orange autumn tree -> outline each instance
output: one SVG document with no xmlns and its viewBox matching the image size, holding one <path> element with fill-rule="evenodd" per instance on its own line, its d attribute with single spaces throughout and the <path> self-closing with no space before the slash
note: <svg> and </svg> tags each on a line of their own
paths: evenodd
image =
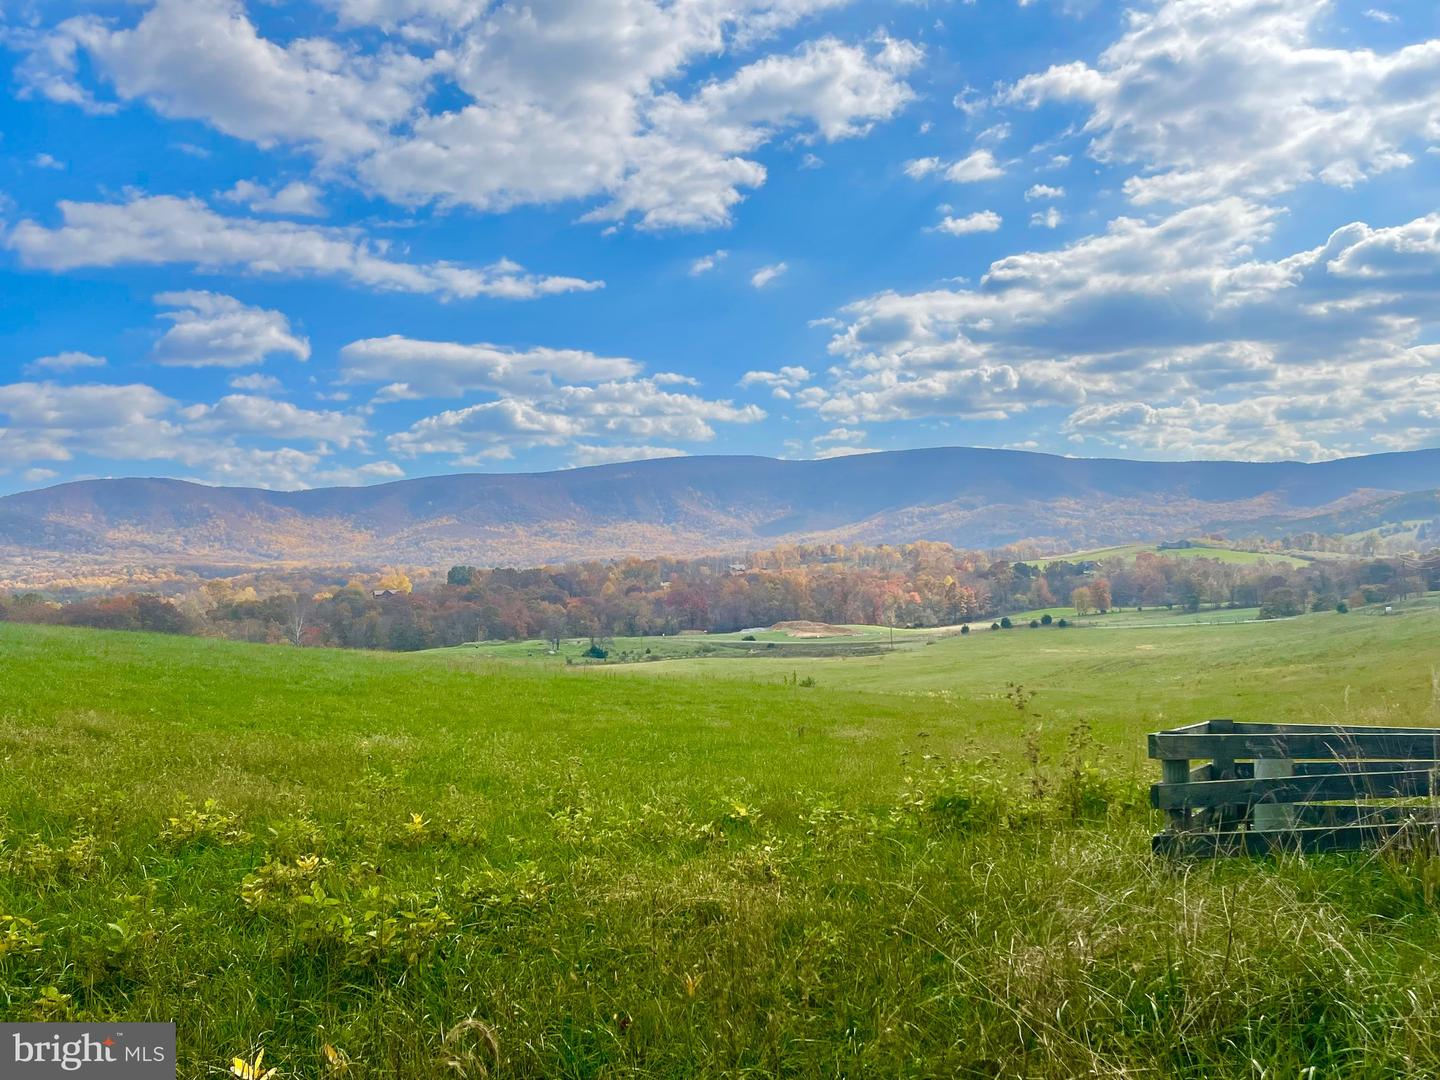
<svg viewBox="0 0 1440 1080">
<path fill-rule="evenodd" d="M 1099 578 L 1090 584 L 1089 588 L 1095 608 L 1102 613 L 1106 612 L 1113 606 L 1111 586 L 1110 582 L 1104 578 Z"/>
</svg>

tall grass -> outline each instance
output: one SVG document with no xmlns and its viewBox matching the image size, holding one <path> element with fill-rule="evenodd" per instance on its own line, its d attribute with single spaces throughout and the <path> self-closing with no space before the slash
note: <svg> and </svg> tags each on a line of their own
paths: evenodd
<svg viewBox="0 0 1440 1080">
<path fill-rule="evenodd" d="M 285 1076 L 427 1077 L 976 1076 L 1398 1077 L 1440 1072 L 1440 861 L 1421 852 L 1186 865 L 1153 861 L 1143 775 L 1015 687 L 976 707 L 793 687 L 620 680 L 182 640 L 0 627 L 0 1007 L 6 1018 L 176 1019 L 183 1077 L 201 1077 L 259 1052 Z M 1047 724 L 1027 764 L 1022 735 Z"/>
</svg>

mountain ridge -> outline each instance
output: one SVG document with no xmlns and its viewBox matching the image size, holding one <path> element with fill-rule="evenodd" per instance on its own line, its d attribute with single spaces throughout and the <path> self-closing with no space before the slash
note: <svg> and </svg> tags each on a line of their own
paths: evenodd
<svg viewBox="0 0 1440 1080">
<path fill-rule="evenodd" d="M 0 497 L 0 579 L 31 563 L 48 566 L 133 563 L 175 565 L 437 565 L 451 561 L 502 565 L 630 555 L 722 553 L 789 542 L 903 542 L 929 538 L 977 548 L 1033 539 L 1076 547 L 1172 535 L 1224 522 L 1232 530 L 1263 520 L 1272 529 L 1289 520 L 1327 519 L 1388 498 L 1440 488 L 1440 448 L 1318 462 L 1138 461 L 1119 458 L 1072 458 L 1015 450 L 941 447 L 807 460 L 717 455 L 660 459 L 537 473 L 457 473 L 371 485 L 287 491 L 209 486 L 183 480 L 143 477 L 77 481 Z"/>
</svg>

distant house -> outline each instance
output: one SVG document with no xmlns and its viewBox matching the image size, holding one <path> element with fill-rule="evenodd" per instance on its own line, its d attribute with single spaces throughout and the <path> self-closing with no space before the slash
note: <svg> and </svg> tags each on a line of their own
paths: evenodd
<svg viewBox="0 0 1440 1080">
<path fill-rule="evenodd" d="M 1190 549 L 1196 546 L 1191 540 L 1185 539 L 1175 541 L 1168 541 L 1162 542 L 1157 545 L 1157 549 L 1162 551 L 1167 550 L 1183 550 Z"/>
<path fill-rule="evenodd" d="M 742 563 L 733 563 L 729 565 L 729 571 L 732 576 L 739 576 L 744 574 L 748 571 L 748 567 Z"/>
<path fill-rule="evenodd" d="M 376 590 L 372 590 L 372 598 L 379 600 L 389 598 L 400 594 L 396 590 L 386 589 L 380 589 Z"/>
</svg>

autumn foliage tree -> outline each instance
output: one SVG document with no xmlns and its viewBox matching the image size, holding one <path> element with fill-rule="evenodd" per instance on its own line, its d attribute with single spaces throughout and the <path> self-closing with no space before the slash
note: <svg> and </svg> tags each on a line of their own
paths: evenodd
<svg viewBox="0 0 1440 1080">
<path fill-rule="evenodd" d="M 15 621 L 203 633 L 243 640 L 363 648 L 424 649 L 487 640 L 590 638 L 601 640 L 696 631 L 729 632 L 790 620 L 924 627 L 985 623 L 1048 606 L 1067 596 L 1080 614 L 1133 606 L 1258 606 L 1269 597 L 1268 610 L 1332 606 L 1342 596 L 1355 606 L 1411 595 L 1428 585 L 1397 559 L 1235 563 L 1188 553 L 1184 558 L 1144 553 L 1133 559 L 1022 561 L 928 542 L 904 545 L 788 545 L 741 556 L 602 560 L 530 568 L 455 566 L 448 575 L 431 568 L 256 573 L 197 584 L 175 600 L 140 594 L 90 596 L 61 603 L 40 595 L 0 598 L 0 617 Z"/>
<path fill-rule="evenodd" d="M 382 591 L 388 591 L 399 594 L 410 594 L 413 590 L 413 584 L 410 577 L 402 571 L 391 568 L 384 568 L 376 585 L 376 589 Z"/>
<path fill-rule="evenodd" d="M 1091 596 L 1091 600 L 1095 608 L 1102 614 L 1108 611 L 1112 606 L 1112 596 L 1110 582 L 1104 578 L 1097 578 L 1088 586 Z"/>
</svg>

